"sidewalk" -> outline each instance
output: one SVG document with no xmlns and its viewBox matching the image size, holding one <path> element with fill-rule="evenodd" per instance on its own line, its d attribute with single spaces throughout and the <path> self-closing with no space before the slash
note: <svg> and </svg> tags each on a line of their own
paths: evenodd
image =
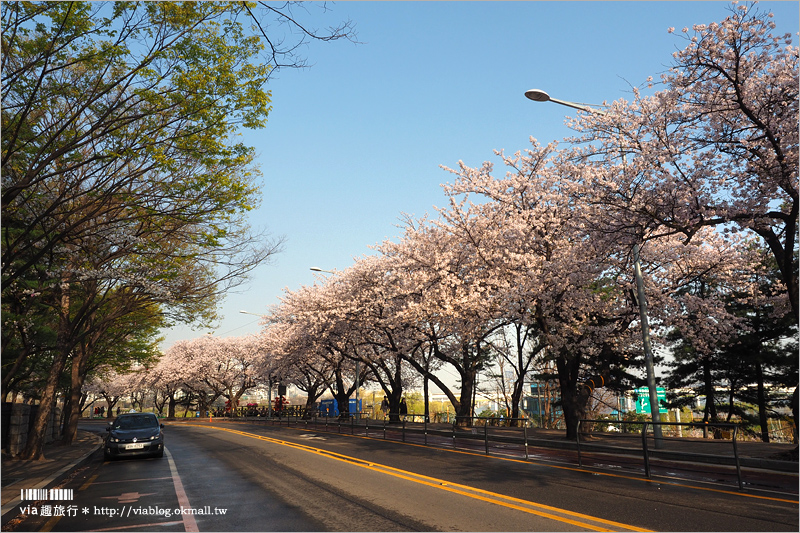
<svg viewBox="0 0 800 533">
<path fill-rule="evenodd" d="M 44 460 L 39 461 L 17 460 L 4 453 L 2 455 L 2 474 L 1 478 L 2 490 L 0 494 L 2 502 L 2 517 L 20 502 L 20 490 L 27 489 L 39 489 L 50 488 L 53 483 L 70 472 L 101 447 L 103 441 L 99 434 L 79 429 L 74 443 L 68 447 L 55 444 L 49 444 L 44 447 Z"/>
</svg>

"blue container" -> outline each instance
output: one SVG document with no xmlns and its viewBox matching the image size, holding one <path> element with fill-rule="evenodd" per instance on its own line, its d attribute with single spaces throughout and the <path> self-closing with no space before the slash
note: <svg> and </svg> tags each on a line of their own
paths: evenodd
<svg viewBox="0 0 800 533">
<path fill-rule="evenodd" d="M 326 417 L 337 417 L 340 415 L 340 411 L 338 407 L 338 402 L 334 399 L 329 399 L 320 401 L 319 408 L 321 416 Z M 355 399 L 349 399 L 349 412 L 351 416 L 357 411 L 361 412 L 362 401 L 360 398 L 357 405 Z"/>
</svg>

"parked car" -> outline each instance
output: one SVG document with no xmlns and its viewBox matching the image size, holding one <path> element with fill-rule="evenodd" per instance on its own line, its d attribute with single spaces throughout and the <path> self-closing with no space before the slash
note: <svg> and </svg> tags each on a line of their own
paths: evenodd
<svg viewBox="0 0 800 533">
<path fill-rule="evenodd" d="M 106 460 L 118 457 L 140 456 L 142 455 L 162 457 L 164 452 L 164 446 L 163 425 L 153 413 L 126 413 L 118 415 L 114 421 L 110 422 L 106 430 L 108 434 L 105 439 L 104 456 Z"/>
</svg>

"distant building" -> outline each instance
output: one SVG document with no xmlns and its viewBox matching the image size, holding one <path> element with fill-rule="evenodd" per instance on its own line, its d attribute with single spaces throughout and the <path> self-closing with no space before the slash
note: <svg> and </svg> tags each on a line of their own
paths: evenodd
<svg viewBox="0 0 800 533">
<path fill-rule="evenodd" d="M 545 417 L 552 423 L 563 418 L 563 411 L 560 405 L 553 405 L 560 400 L 560 395 L 550 387 L 543 383 L 534 382 L 530 384 L 530 395 L 524 397 L 522 407 L 528 416 L 540 418 Z"/>
</svg>

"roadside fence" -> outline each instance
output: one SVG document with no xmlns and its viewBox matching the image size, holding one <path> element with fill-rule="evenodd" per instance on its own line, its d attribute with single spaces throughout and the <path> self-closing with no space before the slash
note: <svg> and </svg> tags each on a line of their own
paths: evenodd
<svg viewBox="0 0 800 533">
<path fill-rule="evenodd" d="M 653 435 L 653 422 L 624 421 L 628 428 L 599 432 L 593 428 L 608 426 L 608 420 L 579 420 L 577 439 L 569 440 L 564 437 L 564 431 L 546 430 L 528 427 L 527 419 L 489 418 L 471 418 L 471 425 L 427 422 L 422 415 L 409 415 L 397 422 L 356 417 L 352 414 L 344 418 L 308 416 L 256 417 L 242 417 L 237 420 L 299 428 L 308 431 L 339 433 L 443 447 L 474 453 L 551 461 L 573 462 L 581 468 L 588 462 L 595 466 L 617 468 L 643 472 L 648 479 L 652 478 L 654 464 L 660 468 L 660 472 L 684 469 L 696 473 L 703 463 L 716 476 L 726 478 L 734 477 L 739 489 L 743 491 L 742 466 L 746 458 L 740 458 L 738 425 L 727 423 L 690 423 L 660 422 L 663 427 L 680 426 L 683 433 L 690 434 L 690 430 L 701 429 L 719 438 L 711 439 L 676 437 L 677 431 L 661 431 L 665 435 L 658 439 Z M 797 473 L 797 464 L 785 461 L 752 459 L 743 466 Z"/>
<path fill-rule="evenodd" d="M 706 435 L 710 431 L 721 438 L 697 440 L 691 442 L 698 448 L 706 443 L 716 445 L 720 443 L 730 446 L 735 467 L 738 487 L 741 491 L 743 487 L 740 456 L 738 452 L 737 439 L 739 428 L 737 424 L 725 423 L 694 422 L 690 423 L 664 422 L 654 423 L 650 421 L 620 421 L 617 423 L 623 425 L 619 439 L 625 439 L 631 444 L 631 437 L 637 440 L 636 434 L 640 436 L 641 448 L 645 476 L 651 480 L 651 456 L 656 452 L 663 451 L 660 456 L 676 455 L 675 451 L 679 446 L 670 450 L 669 443 L 683 443 L 688 442 L 682 437 L 670 436 L 682 434 L 684 428 L 689 429 L 700 428 Z M 582 449 L 586 451 L 603 447 L 594 445 L 587 438 L 594 424 L 608 424 L 608 420 L 596 420 L 580 419 L 578 423 L 575 440 L 579 467 L 582 467 Z M 656 426 L 662 426 L 662 435 L 657 437 L 654 432 Z M 635 428 L 635 431 L 626 430 L 625 425 Z M 696 456 L 701 452 L 693 451 L 691 455 Z M 669 428 L 679 431 L 663 431 Z M 709 454 L 708 458 L 716 456 Z"/>
</svg>

